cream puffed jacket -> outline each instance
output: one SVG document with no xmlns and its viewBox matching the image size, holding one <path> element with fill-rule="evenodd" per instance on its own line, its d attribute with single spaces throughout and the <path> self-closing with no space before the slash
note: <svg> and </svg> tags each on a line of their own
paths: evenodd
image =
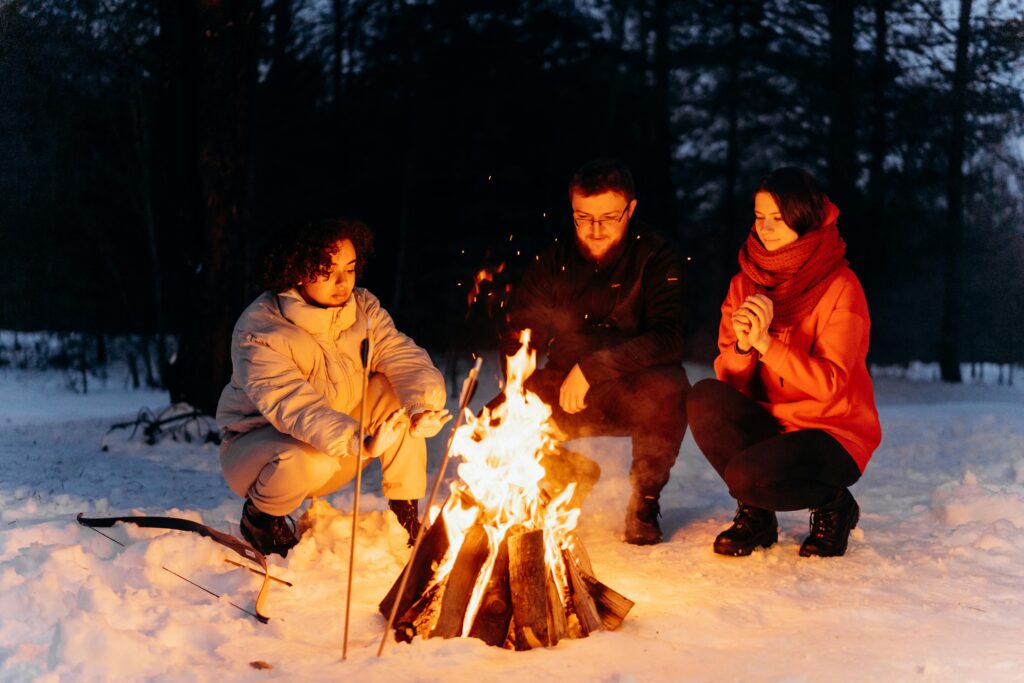
<svg viewBox="0 0 1024 683">
<path fill-rule="evenodd" d="M 425 410 L 443 409 L 446 399 L 444 377 L 434 366 L 427 352 L 396 328 L 391 317 L 372 293 L 362 288 L 355 288 L 346 305 L 326 309 L 306 303 L 295 289 L 277 294 L 265 292 L 247 307 L 234 326 L 231 345 L 232 375 L 219 400 L 216 421 L 228 437 L 267 425 L 306 443 L 333 457 L 353 456 L 357 441 L 362 365 L 359 352 L 362 339 L 369 338 L 369 372 L 382 374 L 390 381 L 402 406 L 412 415 Z"/>
</svg>

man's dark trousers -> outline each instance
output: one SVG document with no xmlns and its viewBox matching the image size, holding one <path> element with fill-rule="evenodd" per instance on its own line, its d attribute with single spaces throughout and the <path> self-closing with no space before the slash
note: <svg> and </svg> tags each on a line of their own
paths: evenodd
<svg viewBox="0 0 1024 683">
<path fill-rule="evenodd" d="M 586 436 L 630 436 L 632 440 L 632 465 L 629 476 L 634 490 L 645 496 L 657 497 L 667 482 L 686 431 L 686 398 L 690 385 L 685 370 L 679 366 L 655 366 L 637 374 L 625 376 L 591 386 L 585 398 L 586 409 L 574 414 L 566 413 L 559 405 L 559 390 L 568 372 L 546 367 L 535 372 L 526 382 L 526 388 L 536 393 L 552 408 L 554 421 L 571 439 Z"/>
</svg>

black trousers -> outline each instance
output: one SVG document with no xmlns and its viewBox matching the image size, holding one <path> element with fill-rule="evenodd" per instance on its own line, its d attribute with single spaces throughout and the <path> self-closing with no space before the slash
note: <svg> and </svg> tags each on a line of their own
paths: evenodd
<svg viewBox="0 0 1024 683">
<path fill-rule="evenodd" d="M 687 427 L 686 398 L 690 386 L 685 370 L 679 366 L 657 366 L 644 372 L 591 386 L 586 396 L 587 408 L 575 414 L 567 413 L 559 407 L 559 390 L 568 372 L 549 368 L 538 369 L 526 382 L 526 388 L 538 394 L 552 408 L 554 421 L 572 438 L 595 435 L 628 436 L 632 437 L 632 462 L 630 477 L 634 490 L 646 496 L 657 496 L 668 481 L 670 471 L 676 460 Z"/>
<path fill-rule="evenodd" d="M 688 395 L 687 408 L 694 439 L 705 457 L 726 483 L 732 496 L 745 504 L 774 511 L 783 511 L 817 507 L 834 499 L 838 491 L 855 483 L 861 475 L 854 460 L 838 441 L 822 430 L 805 430 L 783 433 L 776 419 L 755 402 L 724 382 L 710 379 L 698 382 Z"/>
</svg>

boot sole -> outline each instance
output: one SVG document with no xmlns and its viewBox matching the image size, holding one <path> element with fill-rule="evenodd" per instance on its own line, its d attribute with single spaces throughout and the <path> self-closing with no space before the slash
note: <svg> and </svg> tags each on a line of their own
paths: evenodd
<svg viewBox="0 0 1024 683">
<path fill-rule="evenodd" d="M 745 557 L 751 555 L 755 549 L 759 547 L 767 549 L 778 542 L 778 531 L 776 531 L 763 540 L 749 545 L 737 545 L 730 542 L 721 542 L 716 538 L 713 549 L 716 554 L 733 557 Z"/>
</svg>

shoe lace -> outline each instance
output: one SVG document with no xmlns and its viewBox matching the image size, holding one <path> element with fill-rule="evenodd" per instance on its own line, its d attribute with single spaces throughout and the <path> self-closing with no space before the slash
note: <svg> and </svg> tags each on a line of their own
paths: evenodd
<svg viewBox="0 0 1024 683">
<path fill-rule="evenodd" d="M 739 504 L 732 523 L 737 527 L 742 528 L 748 528 L 752 526 L 755 514 L 755 510 L 753 507 L 743 504 Z"/>
<path fill-rule="evenodd" d="M 278 544 L 282 544 L 293 541 L 296 537 L 296 524 L 291 516 L 283 516 L 275 518 L 272 524 L 271 531 L 274 542 Z"/>
<path fill-rule="evenodd" d="M 839 527 L 840 515 L 839 511 L 835 510 L 823 510 L 819 509 L 811 511 L 810 517 L 811 535 L 816 538 L 823 538 L 832 536 Z"/>
</svg>

